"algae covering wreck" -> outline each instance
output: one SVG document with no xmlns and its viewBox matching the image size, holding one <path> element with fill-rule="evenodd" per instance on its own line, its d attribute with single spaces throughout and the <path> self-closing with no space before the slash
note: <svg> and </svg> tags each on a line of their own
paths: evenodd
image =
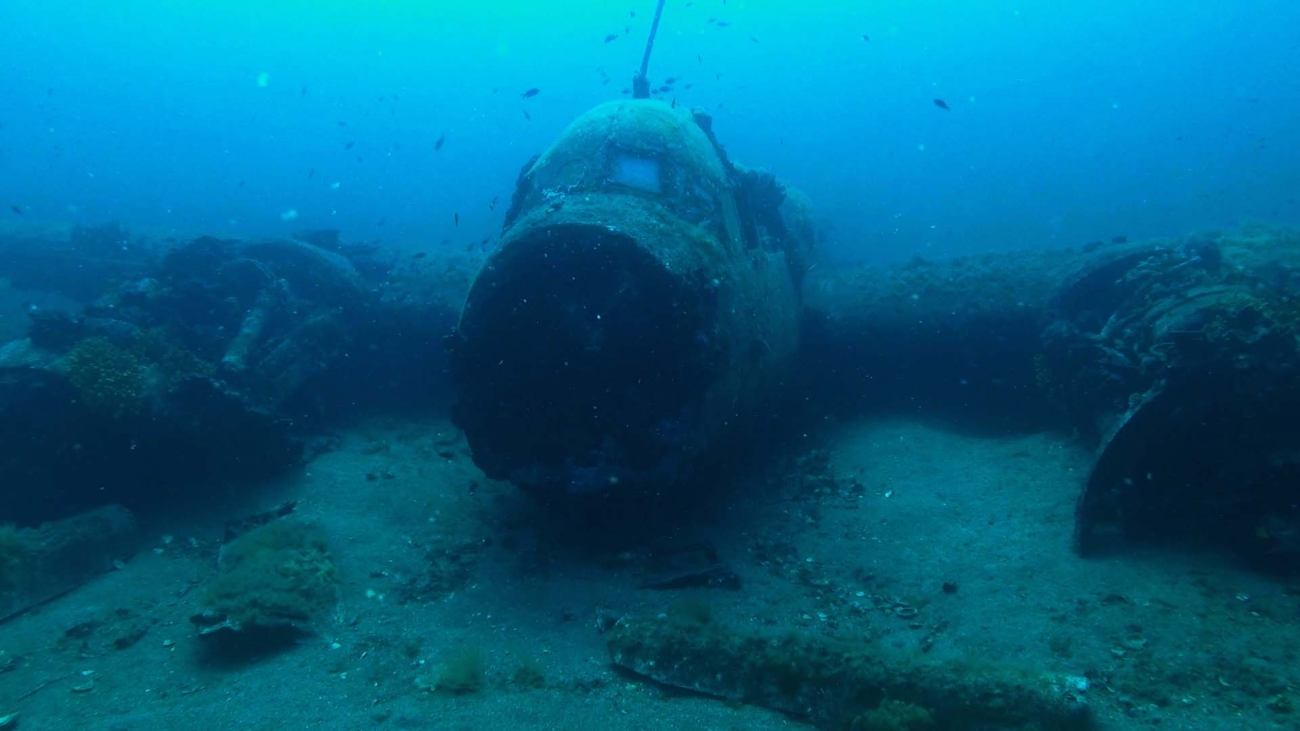
<svg viewBox="0 0 1300 731">
<path fill-rule="evenodd" d="M 890 661 L 880 647 L 791 631 L 784 634 L 768 633 L 667 616 L 644 619 L 625 617 L 609 632 L 608 647 L 614 664 L 662 684 L 730 700 L 769 707 L 812 722 L 824 728 L 874 731 L 888 729 L 951 729 L 955 731 L 994 728 L 1060 731 L 1089 728 L 1090 718 L 1084 696 L 1089 684 L 1085 677 L 993 669 L 971 672 L 966 668 L 914 659 Z"/>
<path fill-rule="evenodd" d="M 637 100 L 602 104 L 574 121 L 552 146 L 522 170 L 500 242 L 473 283 L 450 345 L 451 376 L 459 394 L 454 416 L 473 447 L 475 460 L 488 476 L 507 479 L 544 497 L 658 489 L 686 479 L 696 461 L 728 436 L 741 432 L 787 377 L 798 342 L 801 282 L 815 235 L 803 200 L 772 176 L 733 165 L 712 135 L 710 118 L 659 101 Z"/>
<path fill-rule="evenodd" d="M 1191 538 L 1229 549 L 1265 568 L 1291 570 L 1300 554 L 1300 516 L 1296 512 L 1296 486 L 1300 481 L 1296 418 L 1300 410 L 1300 240 L 1290 231 L 1257 225 L 1234 232 L 1118 246 L 1075 270 L 1050 304 L 1043 336 L 1045 373 L 1053 379 L 1050 391 L 1084 433 L 1100 441 L 1100 451 L 1079 501 L 1076 523 L 1076 546 L 1086 555 L 1102 552 L 1118 538 L 1175 541 Z"/>
</svg>

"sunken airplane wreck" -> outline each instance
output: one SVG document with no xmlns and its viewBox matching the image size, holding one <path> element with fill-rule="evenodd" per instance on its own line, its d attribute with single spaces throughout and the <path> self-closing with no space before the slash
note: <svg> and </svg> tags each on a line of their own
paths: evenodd
<svg viewBox="0 0 1300 731">
<path fill-rule="evenodd" d="M 456 250 L 415 258 L 317 232 L 292 241 L 139 242 L 140 260 L 84 273 L 73 294 L 85 301 L 79 313 L 33 310 L 26 335 L 0 346 L 0 475 L 19 497 L 0 506 L 0 520 L 29 526 L 116 502 L 132 509 L 201 492 L 174 485 L 262 475 L 300 463 L 349 409 L 438 404 L 454 385 L 454 412 L 480 468 L 549 502 L 638 496 L 682 485 L 737 453 L 755 424 L 792 424 L 773 399 L 815 404 L 816 417 L 918 407 L 1012 429 L 1070 428 L 1098 450 L 1076 509 L 1075 539 L 1081 554 L 1096 555 L 1131 539 L 1215 544 L 1274 570 L 1300 569 L 1300 306 L 1300 233 L 1264 225 L 1170 240 L 1101 243 L 1062 251 L 1018 251 L 883 267 L 810 267 L 817 235 L 804 198 L 771 176 L 732 163 L 711 134 L 709 119 L 657 101 L 633 101 L 597 106 L 523 169 L 500 242 L 485 261 Z M 0 274 L 36 291 L 45 285 L 37 274 L 93 241 L 117 242 L 125 233 L 115 228 L 3 248 L 24 256 L 0 261 Z"/>
<path fill-rule="evenodd" d="M 489 477 L 509 480 L 542 497 L 658 489 L 689 477 L 694 462 L 747 423 L 788 376 L 798 344 L 802 281 L 816 234 L 803 198 L 770 175 L 732 163 L 712 135 L 710 117 L 651 100 L 609 102 L 584 114 L 522 171 L 501 240 L 472 285 L 449 349 L 450 373 L 459 397 L 453 416 L 468 438 L 476 462 Z"/>
<path fill-rule="evenodd" d="M 1300 238 L 1286 230 L 1260 229 L 1133 243 L 1123 237 L 1065 252 L 1011 252 L 936 264 L 917 260 L 891 270 L 808 271 L 817 234 L 804 198 L 773 177 L 733 163 L 712 135 L 709 117 L 648 99 L 601 105 L 574 122 L 550 149 L 524 166 L 500 242 L 471 287 L 449 350 L 450 374 L 459 398 L 453 416 L 466 434 L 476 462 L 489 477 L 509 480 L 545 500 L 655 492 L 688 481 L 694 468 L 744 431 L 791 382 L 821 391 L 827 403 L 853 402 L 863 390 L 863 371 L 895 393 L 930 394 L 932 408 L 948 411 L 982 398 L 984 411 L 1068 425 L 1099 451 L 1077 507 L 1076 546 L 1093 555 L 1119 538 L 1210 541 L 1275 569 L 1300 569 L 1300 382 L 1294 377 L 1300 361 Z M 989 385 L 979 397 L 963 386 L 971 376 Z M 878 392 L 863 408 L 885 407 L 893 396 Z M 961 381 L 964 391 L 935 386 Z"/>
<path fill-rule="evenodd" d="M 917 260 L 891 270 L 808 271 L 817 233 L 804 197 L 775 178 L 732 162 L 712 134 L 710 118 L 656 100 L 605 103 L 575 121 L 550 149 L 524 166 L 499 245 L 473 282 L 449 349 L 450 374 L 459 398 L 453 415 L 467 436 L 475 461 L 490 477 L 509 480 L 543 499 L 656 493 L 689 480 L 694 467 L 744 432 L 792 381 L 823 390 L 826 403 L 852 402 L 866 372 L 895 393 L 929 394 L 937 411 L 982 398 L 984 412 L 1062 420 L 1098 447 L 1098 458 L 1078 504 L 1076 539 L 1081 553 L 1094 554 L 1116 537 L 1206 538 L 1271 566 L 1294 567 L 1300 558 L 1300 514 L 1295 509 L 1300 460 L 1300 318 L 1293 293 L 1300 290 L 1300 244 L 1290 232 L 1270 230 L 1132 243 L 1121 237 L 1068 252 L 1013 252 L 937 264 Z M 937 386 L 970 378 L 989 384 L 981 396 Z M 885 408 L 893 396 L 878 392 L 861 408 Z"/>
</svg>

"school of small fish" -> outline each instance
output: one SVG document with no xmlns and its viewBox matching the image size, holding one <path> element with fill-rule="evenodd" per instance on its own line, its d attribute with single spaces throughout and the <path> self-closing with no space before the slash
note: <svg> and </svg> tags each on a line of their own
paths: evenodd
<svg viewBox="0 0 1300 731">
<path fill-rule="evenodd" d="M 675 76 L 668 76 L 650 90 L 660 98 L 668 100 L 672 108 L 678 107 L 678 99 L 675 93 L 679 78 Z M 382 94 L 377 97 L 377 103 L 389 105 L 389 114 L 395 116 L 400 97 L 396 94 Z M 632 31 L 631 24 L 622 26 L 621 31 L 605 34 L 603 44 L 610 44 Z M 726 29 L 732 26 L 732 21 L 715 16 L 706 19 L 704 24 L 719 29 Z M 524 89 L 519 95 L 520 100 L 526 102 L 539 96 L 543 90 L 535 86 Z M 432 144 L 432 151 L 441 152 L 449 136 L 443 131 Z M 264 89 L 270 86 L 270 72 L 261 72 L 256 79 L 257 86 Z M 298 218 L 299 213 L 296 209 L 290 208 L 283 211 L 279 217 L 286 221 L 292 221 Z M 486 248 L 492 237 L 487 237 L 480 241 L 470 243 L 467 252 L 479 247 Z M 28 208 L 15 203 L 8 206 L 14 215 L 23 216 Z M 949 104 L 941 98 L 933 98 L 934 106 L 945 111 L 951 111 Z M 597 67 L 601 85 L 609 85 L 610 77 L 601 67 Z M 487 205 L 489 212 L 495 212 L 500 197 L 495 195 Z M 357 139 L 349 139 L 342 144 L 345 151 L 350 151 L 357 145 Z M 304 98 L 309 95 L 308 85 L 300 85 L 299 97 Z M 456 211 L 453 215 L 453 228 L 459 228 L 460 214 Z M 525 121 L 532 121 L 532 116 L 525 107 L 521 111 Z M 336 122 L 340 129 L 348 127 L 348 120 L 341 119 Z M 620 95 L 629 95 L 633 92 L 629 86 L 619 90 Z M 317 170 L 313 167 L 307 172 L 306 179 L 313 179 Z M 629 10 L 628 19 L 635 22 L 637 16 L 636 10 Z M 428 253 L 421 251 L 411 255 L 416 259 L 424 258 Z M 703 54 L 696 54 L 697 65 L 704 66 Z M 683 83 L 681 91 L 693 89 L 694 83 Z M 689 0 L 682 5 L 683 10 L 690 9 L 695 3 Z M 341 183 L 335 182 L 328 187 L 332 190 L 339 190 Z M 870 35 L 865 33 L 860 35 L 863 42 L 870 42 Z M 719 72 L 714 74 L 714 81 L 721 81 L 723 74 Z M 382 228 L 387 219 L 379 219 L 375 225 Z M 749 40 L 754 43 L 760 43 L 758 37 L 750 35 Z M 394 143 L 389 150 L 398 150 L 401 146 Z M 495 95 L 501 87 L 493 87 L 490 92 Z M 53 88 L 47 90 L 47 96 L 53 96 Z M 245 182 L 241 180 L 237 186 L 242 188 Z M 363 157 L 357 156 L 357 162 L 363 161 Z M 722 5 L 726 6 L 726 0 L 722 0 Z"/>
</svg>

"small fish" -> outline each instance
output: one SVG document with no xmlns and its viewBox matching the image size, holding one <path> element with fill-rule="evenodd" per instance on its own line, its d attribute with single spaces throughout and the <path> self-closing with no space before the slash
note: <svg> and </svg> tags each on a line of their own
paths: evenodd
<svg viewBox="0 0 1300 731">
<path fill-rule="evenodd" d="M 677 101 L 676 97 L 673 97 L 670 107 L 675 109 L 677 105 Z"/>
<path fill-rule="evenodd" d="M 427 256 L 427 252 L 421 252 L 413 253 L 412 258 L 417 259 L 422 259 Z"/>
<path fill-rule="evenodd" d="M 702 59 L 702 55 L 697 54 L 697 61 L 701 66 L 703 62 Z"/>
<path fill-rule="evenodd" d="M 527 110 L 525 110 L 527 109 L 523 110 L 523 115 L 526 120 L 531 121 L 531 117 Z"/>
<path fill-rule="evenodd" d="M 671 85 L 677 82 L 677 77 L 668 77 L 664 82 L 665 85 Z"/>
<path fill-rule="evenodd" d="M 492 90 L 492 94 L 494 94 L 498 93 L 499 89 L 499 87 L 494 87 Z"/>
<path fill-rule="evenodd" d="M 17 205 L 10 205 L 10 209 L 14 214 L 19 215 L 23 215 L 24 211 Z"/>
<path fill-rule="evenodd" d="M 386 219 L 380 219 L 376 224 L 376 226 L 381 228 L 384 227 L 385 223 L 386 223 Z"/>
<path fill-rule="evenodd" d="M 750 36 L 749 38 L 751 42 L 756 43 L 760 43 L 759 39 L 758 39 L 754 36 Z"/>
<path fill-rule="evenodd" d="M 935 98 L 933 101 L 934 105 L 939 108 L 945 110 L 950 110 L 949 106 L 943 99 Z"/>
<path fill-rule="evenodd" d="M 720 21 L 715 24 L 715 26 L 720 28 L 727 27 L 731 24 L 730 23 L 725 21 Z"/>
<path fill-rule="evenodd" d="M 387 95 L 380 95 L 377 101 L 381 103 L 385 100 L 386 96 Z"/>
<path fill-rule="evenodd" d="M 445 143 L 445 133 L 435 141 L 434 147 L 435 151 L 440 151 Z"/>
<path fill-rule="evenodd" d="M 1126 236 L 1122 235 L 1117 235 L 1112 238 L 1111 242 L 1115 244 L 1122 244 L 1127 243 L 1128 240 Z"/>
<path fill-rule="evenodd" d="M 636 17 L 636 13 L 633 9 L 633 11 L 629 11 L 630 17 L 634 19 Z"/>
<path fill-rule="evenodd" d="M 624 28 L 624 33 L 625 35 L 630 33 L 630 26 L 628 26 Z"/>
<path fill-rule="evenodd" d="M 694 3 L 692 2 L 686 2 L 683 7 L 688 8 L 692 7 Z"/>
<path fill-rule="evenodd" d="M 620 90 L 620 94 L 625 95 L 630 94 L 631 90 L 627 88 L 624 88 Z"/>
<path fill-rule="evenodd" d="M 308 177 L 309 179 L 313 178 L 315 173 L 315 169 L 313 168 L 312 167 L 309 171 Z"/>
<path fill-rule="evenodd" d="M 347 122 L 345 121 L 337 121 L 337 126 L 341 128 L 347 126 Z"/>
<path fill-rule="evenodd" d="M 693 83 L 686 83 L 683 88 L 684 90 L 688 90 L 692 88 L 693 87 Z"/>
<path fill-rule="evenodd" d="M 302 86 L 300 90 L 300 97 L 305 97 L 307 93 L 307 88 L 306 86 Z"/>
<path fill-rule="evenodd" d="M 862 37 L 863 41 L 868 42 L 870 41 L 869 35 L 863 33 Z"/>
<path fill-rule="evenodd" d="M 489 211 L 493 211 L 498 202 L 499 197 L 494 196 L 494 197 L 489 204 Z"/>
<path fill-rule="evenodd" d="M 616 34 L 608 34 L 604 39 L 604 43 L 608 44 L 615 40 L 617 40 L 619 36 Z"/>
<path fill-rule="evenodd" d="M 535 87 L 525 90 L 520 96 L 524 99 L 528 99 L 534 97 L 540 93 L 540 89 Z"/>
<path fill-rule="evenodd" d="M 602 85 L 608 85 L 610 81 L 611 80 L 607 77 L 602 79 Z"/>
<path fill-rule="evenodd" d="M 355 141 L 350 141 L 345 144 L 345 150 L 349 150 L 353 148 L 355 144 Z"/>
<path fill-rule="evenodd" d="M 459 222 L 459 215 L 457 211 L 455 214 L 454 212 L 454 226 L 458 228 Z"/>
</svg>

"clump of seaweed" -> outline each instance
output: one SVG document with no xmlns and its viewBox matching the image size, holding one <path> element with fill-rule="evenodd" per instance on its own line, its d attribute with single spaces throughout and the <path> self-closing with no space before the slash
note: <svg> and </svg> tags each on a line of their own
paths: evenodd
<svg viewBox="0 0 1300 731">
<path fill-rule="evenodd" d="M 339 598 L 339 577 L 322 528 L 313 524 L 282 519 L 274 521 L 235 538 L 223 548 L 221 559 L 223 572 L 209 587 L 204 600 L 209 609 L 237 626 L 298 626 L 308 623 L 333 609 Z"/>
<path fill-rule="evenodd" d="M 484 684 L 486 673 L 486 665 L 481 648 L 476 645 L 466 645 L 448 653 L 434 675 L 417 677 L 415 682 L 418 687 L 428 692 L 444 692 L 459 695 L 475 693 L 481 690 Z"/>
<path fill-rule="evenodd" d="M 146 381 L 143 362 L 137 355 L 110 342 L 107 338 L 94 337 L 82 340 L 69 353 L 67 361 L 67 377 L 89 409 L 117 418 L 140 413 L 143 408 Z"/>
</svg>

